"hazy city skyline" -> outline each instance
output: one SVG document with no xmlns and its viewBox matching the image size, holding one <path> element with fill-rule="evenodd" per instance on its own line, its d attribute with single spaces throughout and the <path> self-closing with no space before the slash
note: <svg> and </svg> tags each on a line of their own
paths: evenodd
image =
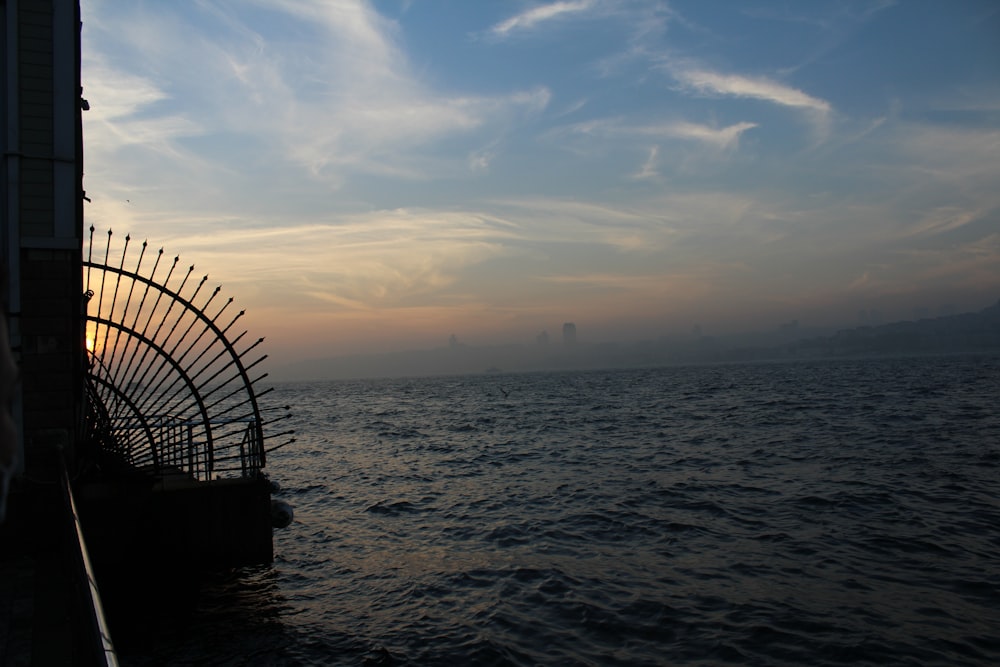
<svg viewBox="0 0 1000 667">
<path fill-rule="evenodd" d="M 869 0 L 804 5 L 765 1 L 735 5 L 645 0 L 483 3 L 325 0 L 126 4 L 83 0 L 83 65 L 87 223 L 144 238 L 196 265 L 234 296 L 277 364 L 322 357 L 446 346 L 450 335 L 468 345 L 534 344 L 543 331 L 558 345 L 566 322 L 577 324 L 581 342 L 632 341 L 701 331 L 709 335 L 776 329 L 795 320 L 803 327 L 836 327 L 985 308 L 1000 296 L 1000 42 L 1000 10 L 992 3 Z"/>
<path fill-rule="evenodd" d="M 563 324 L 567 335 L 557 344 L 550 343 L 547 331 L 540 333 L 533 344 L 467 345 L 452 333 L 446 346 L 395 351 L 391 353 L 327 356 L 274 368 L 273 380 L 295 380 L 424 377 L 439 375 L 504 374 L 545 371 L 598 370 L 729 363 L 822 360 L 841 358 L 975 354 L 995 354 L 1000 348 L 1000 299 L 990 307 L 971 313 L 952 313 L 882 324 L 874 321 L 868 312 L 860 326 L 835 330 L 803 326 L 795 319 L 768 331 L 745 332 L 718 337 L 707 333 L 697 325 L 686 335 L 665 336 L 657 339 L 631 342 L 577 340 L 575 323 Z"/>
</svg>

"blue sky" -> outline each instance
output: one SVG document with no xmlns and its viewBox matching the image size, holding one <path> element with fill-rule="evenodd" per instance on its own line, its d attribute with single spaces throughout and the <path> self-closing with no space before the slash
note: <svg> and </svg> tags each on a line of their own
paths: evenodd
<svg viewBox="0 0 1000 667">
<path fill-rule="evenodd" d="M 581 341 L 632 340 L 690 331 L 696 323 L 707 333 L 772 329 L 791 319 L 814 326 L 857 325 L 859 310 L 878 310 L 886 320 L 912 318 L 913 308 L 975 310 L 1000 299 L 1000 5 L 986 1 L 748 2 L 564 0 L 558 2 L 407 0 L 206 0 L 178 3 L 83 0 L 83 83 L 91 107 L 84 119 L 88 223 L 145 238 L 205 270 L 247 309 L 253 332 L 267 335 L 272 355 L 283 362 L 328 355 L 442 346 L 451 334 L 472 345 L 531 341 L 544 329 L 555 337 L 566 320 L 576 322 Z"/>
</svg>

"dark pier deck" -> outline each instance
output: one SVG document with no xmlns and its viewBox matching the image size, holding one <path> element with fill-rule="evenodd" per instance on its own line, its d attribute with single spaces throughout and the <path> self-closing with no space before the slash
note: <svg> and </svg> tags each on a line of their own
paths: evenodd
<svg viewBox="0 0 1000 667">
<path fill-rule="evenodd" d="M 64 476 L 50 484 L 35 484 L 11 494 L 8 519 L 0 528 L 0 666 L 9 667 L 24 665 L 116 665 L 117 661 L 81 528 L 69 479 Z"/>
<path fill-rule="evenodd" d="M 99 665 L 116 663 L 106 655 L 106 640 L 120 635 L 128 642 L 145 619 L 161 612 L 155 605 L 180 604 L 196 595 L 198 583 L 205 572 L 272 561 L 269 485 L 265 479 L 233 479 L 204 482 L 176 473 L 152 478 L 134 479 L 127 483 L 94 482 L 78 485 L 76 497 L 92 570 L 85 569 L 76 531 L 76 524 L 65 495 L 56 484 L 23 487 L 11 495 L 8 519 L 0 528 L 0 667 L 27 665 Z M 90 583 L 96 583 L 104 602 L 101 611 L 95 612 Z M 106 611 L 106 627 L 96 616 Z"/>
</svg>

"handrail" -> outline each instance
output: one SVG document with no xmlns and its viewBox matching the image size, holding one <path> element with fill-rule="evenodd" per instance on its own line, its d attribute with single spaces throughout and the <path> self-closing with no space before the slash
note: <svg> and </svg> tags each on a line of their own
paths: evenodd
<svg viewBox="0 0 1000 667">
<path fill-rule="evenodd" d="M 180 467 L 193 476 L 204 481 L 211 480 L 215 472 L 230 472 L 238 469 L 230 467 L 217 467 L 215 463 L 240 458 L 240 469 L 242 477 L 256 477 L 263 467 L 263 451 L 258 439 L 259 423 L 251 417 L 231 418 L 215 418 L 206 423 L 200 419 L 180 418 L 168 414 L 144 416 L 140 419 L 120 418 L 115 428 L 116 432 L 124 435 L 127 441 L 129 433 L 140 432 L 146 435 L 149 441 L 149 451 L 154 452 L 153 467 L 158 471 L 165 466 L 180 463 Z M 207 425 L 206 430 L 216 430 L 214 442 L 192 437 L 191 428 Z"/>
<path fill-rule="evenodd" d="M 65 464 L 61 461 L 61 483 L 63 494 L 74 524 L 76 539 L 76 545 L 82 566 L 84 576 L 87 582 L 87 590 L 85 594 L 87 611 L 94 629 L 98 636 L 100 647 L 95 649 L 97 664 L 106 667 L 118 667 L 118 661 L 106 620 L 99 591 L 87 548 L 85 543 L 82 527 Z"/>
</svg>

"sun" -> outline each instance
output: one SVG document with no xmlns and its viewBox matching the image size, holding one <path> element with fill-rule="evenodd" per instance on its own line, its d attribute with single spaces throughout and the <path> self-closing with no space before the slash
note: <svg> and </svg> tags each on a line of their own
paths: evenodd
<svg viewBox="0 0 1000 667">
<path fill-rule="evenodd" d="M 95 348 L 95 343 L 94 339 L 88 336 L 86 339 L 85 343 L 87 351 L 92 353 Z"/>
</svg>

